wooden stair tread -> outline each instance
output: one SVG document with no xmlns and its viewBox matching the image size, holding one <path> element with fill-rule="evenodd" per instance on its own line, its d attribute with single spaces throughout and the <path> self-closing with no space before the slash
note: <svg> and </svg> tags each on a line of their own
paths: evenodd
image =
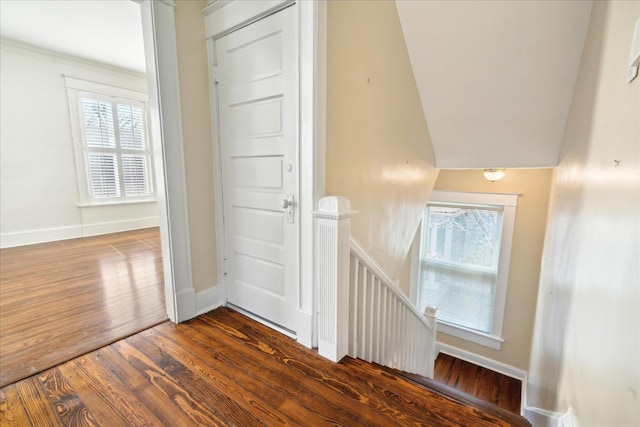
<svg viewBox="0 0 640 427">
<path fill-rule="evenodd" d="M 476 397 L 436 381 L 419 375 L 406 372 L 373 363 L 379 368 L 393 375 L 395 375 L 415 384 L 431 392 L 437 393 L 449 399 L 476 409 L 489 414 L 506 422 L 515 427 L 531 427 L 531 424 L 524 417 L 504 409 L 498 406 L 480 399 Z"/>
</svg>

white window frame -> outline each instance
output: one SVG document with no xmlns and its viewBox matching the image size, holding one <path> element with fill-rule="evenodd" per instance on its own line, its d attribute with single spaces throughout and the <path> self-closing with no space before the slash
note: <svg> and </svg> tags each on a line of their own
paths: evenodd
<svg viewBox="0 0 640 427">
<path fill-rule="evenodd" d="M 148 97 L 146 93 L 124 88 L 89 81 L 71 77 L 64 76 L 67 93 L 76 169 L 79 196 L 80 202 L 78 206 L 83 207 L 155 202 L 156 196 L 154 181 L 153 150 L 149 133 L 149 120 Z M 147 146 L 146 152 L 148 160 L 148 174 L 150 194 L 146 196 L 126 196 L 124 187 L 121 182 L 121 196 L 108 198 L 93 198 L 89 189 L 89 169 L 87 163 L 87 149 L 84 142 L 84 129 L 80 104 L 82 94 L 88 94 L 91 98 L 107 100 L 114 102 L 122 101 L 126 103 L 139 103 L 144 107 L 145 121 L 145 135 Z M 119 169 L 119 173 L 122 177 L 123 171 Z"/>
<path fill-rule="evenodd" d="M 438 320 L 437 325 L 437 330 L 444 333 L 494 349 L 499 350 L 503 342 L 502 333 L 504 313 L 508 284 L 508 278 L 515 218 L 518 196 L 517 194 L 496 193 L 481 193 L 433 190 L 429 202 L 452 204 L 500 207 L 503 213 L 500 250 L 496 280 L 496 287 L 494 307 L 491 331 L 488 334 Z M 417 304 L 420 272 L 422 237 L 422 222 L 417 232 L 420 237 L 415 239 L 412 249 L 412 263 L 410 297 Z"/>
</svg>

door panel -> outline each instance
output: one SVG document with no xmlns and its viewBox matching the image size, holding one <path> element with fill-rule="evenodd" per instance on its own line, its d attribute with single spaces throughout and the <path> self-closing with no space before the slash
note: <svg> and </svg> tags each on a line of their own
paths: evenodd
<svg viewBox="0 0 640 427">
<path fill-rule="evenodd" d="M 299 228 L 295 210 L 295 204 L 298 199 L 298 58 L 295 5 L 216 40 L 216 50 L 219 114 L 221 147 L 226 256 L 225 269 L 229 302 L 295 333 L 295 313 L 297 306 L 299 283 Z M 290 216 L 283 207 L 283 199 L 294 200 L 294 215 Z"/>
</svg>

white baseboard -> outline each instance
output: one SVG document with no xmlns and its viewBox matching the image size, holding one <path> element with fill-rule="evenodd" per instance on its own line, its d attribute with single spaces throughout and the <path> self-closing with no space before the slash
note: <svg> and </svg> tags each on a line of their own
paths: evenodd
<svg viewBox="0 0 640 427">
<path fill-rule="evenodd" d="M 7 248 L 34 244 L 53 241 L 64 240 L 82 237 L 82 229 L 81 225 L 74 225 L 72 226 L 67 226 L 42 229 L 37 229 L 24 231 L 4 233 L 0 234 L 0 248 Z"/>
<path fill-rule="evenodd" d="M 441 352 L 491 370 L 516 379 L 523 381 L 526 379 L 526 371 L 504 363 L 475 354 L 441 342 L 436 342 L 436 355 Z"/>
<path fill-rule="evenodd" d="M 196 302 L 196 315 L 201 315 L 226 304 L 226 296 L 222 285 L 218 283 L 218 285 L 197 293 L 195 294 Z"/>
<path fill-rule="evenodd" d="M 296 312 L 296 323 L 298 328 L 296 338 L 297 342 L 303 345 L 308 348 L 318 347 L 317 343 L 314 344 L 314 320 L 313 315 L 302 310 L 298 309 Z"/>
<path fill-rule="evenodd" d="M 0 234 L 0 248 L 7 248 L 56 241 L 114 233 L 158 226 L 159 220 L 157 216 L 117 221 L 89 224 L 81 224 L 69 226 L 47 228 L 5 233 Z"/>
<path fill-rule="evenodd" d="M 176 293 L 176 311 L 178 314 L 177 322 L 182 322 L 193 318 L 197 316 L 196 305 L 196 295 L 195 291 L 193 288 L 186 290 Z"/>
<path fill-rule="evenodd" d="M 124 220 L 82 225 L 82 237 L 86 237 L 107 234 L 133 230 L 159 226 L 159 218 L 155 216 L 153 217 L 147 217 Z"/>
<path fill-rule="evenodd" d="M 522 385 L 521 392 L 521 414 L 524 415 L 524 410 L 526 402 L 527 378 L 527 372 L 521 369 L 474 353 L 446 344 L 440 342 L 436 342 L 436 357 L 440 352 L 474 364 L 513 378 L 520 380 Z"/>
<path fill-rule="evenodd" d="M 532 425 L 534 427 L 578 427 L 578 422 L 571 408 L 565 413 L 554 412 L 534 407 L 528 407 L 523 409 L 522 414 Z"/>
</svg>

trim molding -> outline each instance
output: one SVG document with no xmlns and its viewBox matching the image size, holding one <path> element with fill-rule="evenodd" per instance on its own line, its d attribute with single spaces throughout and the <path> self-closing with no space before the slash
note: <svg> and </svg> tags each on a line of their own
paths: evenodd
<svg viewBox="0 0 640 427">
<path fill-rule="evenodd" d="M 318 347 L 317 300 L 313 283 L 314 273 L 313 267 L 315 260 L 315 233 L 314 223 L 311 213 L 316 207 L 320 199 L 325 193 L 325 159 L 326 92 L 326 1 L 303 1 L 298 3 L 299 21 L 299 55 L 300 91 L 299 95 L 300 119 L 300 145 L 299 149 L 300 171 L 299 217 L 300 221 L 300 283 L 309 285 L 301 285 L 299 289 L 298 341 L 308 347 Z"/>
<path fill-rule="evenodd" d="M 196 306 L 196 295 L 195 290 L 192 288 L 176 293 L 176 300 L 177 322 L 181 322 L 196 317 L 197 313 Z"/>
<path fill-rule="evenodd" d="M 226 304 L 226 296 L 223 284 L 219 284 L 203 291 L 195 293 L 196 315 L 200 315 L 208 312 Z"/>
<path fill-rule="evenodd" d="M 566 413 L 554 412 L 534 407 L 523 407 L 522 414 L 533 426 L 560 427 L 578 427 L 578 421 L 571 407 Z"/>
<path fill-rule="evenodd" d="M 435 354 L 443 353 L 471 363 L 480 366 L 521 381 L 521 414 L 524 415 L 524 410 L 526 403 L 527 379 L 528 377 L 527 372 L 521 369 L 474 353 L 437 341 Z"/>
<path fill-rule="evenodd" d="M 453 336 L 496 350 L 500 350 L 501 346 L 504 341 L 501 337 L 483 333 L 464 328 L 456 325 L 453 325 L 438 321 L 437 328 L 438 332 L 439 332 Z"/>
<path fill-rule="evenodd" d="M 99 235 L 146 228 L 155 227 L 159 226 L 159 219 L 156 215 L 155 217 L 148 217 L 131 219 L 118 221 L 114 221 L 82 225 L 82 237 L 94 236 Z"/>
<path fill-rule="evenodd" d="M 447 205 L 452 204 L 473 205 L 502 210 L 502 224 L 500 232 L 500 247 L 495 286 L 494 306 L 492 315 L 491 330 L 483 339 L 477 334 L 464 333 L 461 328 L 448 328 L 451 335 L 458 336 L 463 339 L 470 339 L 478 344 L 485 345 L 494 349 L 499 349 L 502 334 L 507 291 L 508 287 L 508 276 L 509 272 L 518 194 L 466 192 L 433 190 L 427 204 L 440 203 Z"/>
<path fill-rule="evenodd" d="M 145 217 L 132 219 L 89 224 L 79 224 L 70 226 L 56 227 L 4 233 L 0 234 L 0 248 L 7 248 L 63 240 L 101 235 L 146 228 L 158 226 L 159 222 L 158 217 Z"/>
<path fill-rule="evenodd" d="M 519 368 L 482 356 L 470 352 L 438 341 L 436 344 L 436 354 L 443 353 L 455 357 L 502 374 L 522 381 L 524 383 L 527 376 L 525 371 Z"/>
<path fill-rule="evenodd" d="M 306 347 L 311 348 L 318 347 L 317 340 L 317 336 L 315 336 L 316 342 L 314 342 L 314 333 L 313 328 L 300 328 L 297 332 L 296 339 L 298 342 Z M 299 308 L 296 312 L 296 321 L 297 325 L 308 325 L 313 324 L 314 320 L 313 314 L 304 311 Z"/>
<path fill-rule="evenodd" d="M 260 2 L 221 0 L 211 4 L 201 11 L 205 18 L 205 30 L 206 38 L 212 38 L 216 39 L 232 32 L 294 3 L 294 0 L 264 0 Z"/>
<path fill-rule="evenodd" d="M 75 56 L 56 51 L 51 50 L 15 40 L 6 38 L 0 38 L 0 48 L 19 54 L 52 58 L 58 61 L 63 61 L 75 65 L 80 64 L 86 66 L 98 68 L 102 70 L 114 73 L 125 74 L 132 77 L 146 79 L 146 74 L 142 72 L 130 69 L 118 67 L 114 65 Z"/>
<path fill-rule="evenodd" d="M 82 237 L 82 225 L 78 224 L 79 225 L 65 226 L 16 232 L 0 233 L 0 248 L 7 248 L 54 241 L 64 240 Z"/>
<path fill-rule="evenodd" d="M 185 170 L 183 147 L 182 113 L 181 109 L 176 36 L 174 2 L 170 1 L 145 1 L 141 3 L 141 12 L 147 72 L 149 103 L 152 112 L 149 124 L 151 139 L 160 142 L 153 145 L 153 166 L 155 170 L 163 260 L 166 308 L 169 319 L 175 322 L 186 320 L 196 315 L 195 300 L 192 275 Z M 191 295 L 189 303 L 184 299 L 183 295 Z"/>
</svg>

